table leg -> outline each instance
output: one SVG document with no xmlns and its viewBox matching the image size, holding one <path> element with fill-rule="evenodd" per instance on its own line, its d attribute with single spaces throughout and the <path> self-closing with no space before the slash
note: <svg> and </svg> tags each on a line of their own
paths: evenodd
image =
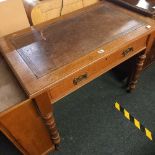
<svg viewBox="0 0 155 155">
<path fill-rule="evenodd" d="M 138 58 L 135 69 L 131 77 L 130 78 L 128 88 L 127 90 L 130 92 L 134 90 L 136 87 L 136 85 L 138 81 L 138 79 L 143 68 L 144 62 L 146 58 L 146 54 L 147 53 L 143 52 L 139 54 L 138 57 Z"/>
<path fill-rule="evenodd" d="M 51 105 L 50 97 L 49 97 L 48 93 L 45 93 L 35 98 L 36 103 L 40 113 L 42 117 L 49 132 L 52 142 L 55 146 L 56 149 L 58 149 L 60 142 L 60 138 L 59 133 L 56 126 L 54 115 L 53 105 Z"/>
</svg>

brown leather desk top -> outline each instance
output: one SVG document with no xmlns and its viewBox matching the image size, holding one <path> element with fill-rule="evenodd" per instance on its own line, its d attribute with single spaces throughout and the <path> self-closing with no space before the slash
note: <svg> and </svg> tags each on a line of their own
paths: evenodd
<svg viewBox="0 0 155 155">
<path fill-rule="evenodd" d="M 68 18 L 66 18 L 55 23 L 51 24 L 47 27 L 43 28 L 42 32 L 46 40 L 42 40 L 40 33 L 36 29 L 29 33 L 25 34 L 21 36 L 12 38 L 12 40 L 18 52 L 23 59 L 37 77 L 43 76 L 54 70 L 67 64 L 85 55 L 99 47 L 103 46 L 106 43 L 111 41 L 120 36 L 124 34 L 133 31 L 145 24 L 140 21 L 136 20 L 131 17 L 116 10 L 111 11 L 108 6 L 101 5 L 92 8 L 85 12 L 77 14 Z"/>
<path fill-rule="evenodd" d="M 103 48 L 105 51 L 104 57 L 117 49 L 123 44 L 134 39 L 139 36 L 148 33 L 145 23 L 140 20 L 129 15 L 123 11 L 123 10 L 116 6 L 107 2 L 103 2 L 105 3 L 100 3 L 84 10 L 62 18 L 53 23 L 47 25 L 47 24 L 26 30 L 9 36 L 1 40 L 1 45 L 4 55 L 24 88 L 29 96 L 35 95 L 41 91 L 48 88 L 74 72 L 100 58 L 104 56 L 94 51 Z"/>
</svg>

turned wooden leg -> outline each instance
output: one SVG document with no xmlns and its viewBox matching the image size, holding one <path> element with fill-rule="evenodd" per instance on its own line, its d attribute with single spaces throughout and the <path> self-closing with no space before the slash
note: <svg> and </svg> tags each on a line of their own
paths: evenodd
<svg viewBox="0 0 155 155">
<path fill-rule="evenodd" d="M 45 121 L 45 123 L 49 130 L 51 139 L 54 144 L 55 144 L 55 148 L 58 150 L 59 149 L 60 139 L 59 133 L 57 129 L 53 113 L 43 116 L 43 118 Z"/>
<path fill-rule="evenodd" d="M 53 105 L 51 105 L 50 100 L 48 93 L 45 93 L 35 98 L 36 103 L 40 113 L 43 119 L 48 130 L 52 141 L 55 146 L 56 149 L 58 149 L 60 142 L 60 138 L 59 133 L 57 129 L 54 116 L 53 111 Z"/>
<path fill-rule="evenodd" d="M 130 92 L 136 88 L 136 85 L 138 81 L 138 79 L 143 68 L 144 62 L 146 58 L 146 53 L 144 52 L 140 53 L 138 56 L 138 60 L 136 64 L 135 70 L 131 77 L 130 78 L 128 87 L 128 91 Z"/>
</svg>

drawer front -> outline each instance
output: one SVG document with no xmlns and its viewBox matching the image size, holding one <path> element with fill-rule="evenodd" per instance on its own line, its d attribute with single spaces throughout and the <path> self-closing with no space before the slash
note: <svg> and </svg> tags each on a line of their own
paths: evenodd
<svg viewBox="0 0 155 155">
<path fill-rule="evenodd" d="M 51 100 L 53 103 L 58 100 L 70 93 L 74 91 L 92 80 L 96 78 L 102 74 L 106 72 L 133 56 L 146 48 L 146 43 L 147 37 L 143 38 L 142 38 L 137 41 L 133 42 L 126 46 L 121 48 L 121 49 L 100 59 L 79 70 L 65 79 L 60 82 L 55 86 L 49 90 L 49 93 L 51 97 Z"/>
</svg>

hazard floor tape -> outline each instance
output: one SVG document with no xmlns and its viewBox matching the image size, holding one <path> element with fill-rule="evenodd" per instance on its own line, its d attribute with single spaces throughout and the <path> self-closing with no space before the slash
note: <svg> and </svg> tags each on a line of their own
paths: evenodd
<svg viewBox="0 0 155 155">
<path fill-rule="evenodd" d="M 148 129 L 143 126 L 145 125 L 143 125 L 135 118 L 125 109 L 117 102 L 115 104 L 115 108 L 123 114 L 125 118 L 126 118 L 135 125 L 135 127 L 142 131 L 146 136 L 148 139 L 149 137 L 149 140 L 153 141 L 154 140 L 152 132 Z"/>
</svg>

